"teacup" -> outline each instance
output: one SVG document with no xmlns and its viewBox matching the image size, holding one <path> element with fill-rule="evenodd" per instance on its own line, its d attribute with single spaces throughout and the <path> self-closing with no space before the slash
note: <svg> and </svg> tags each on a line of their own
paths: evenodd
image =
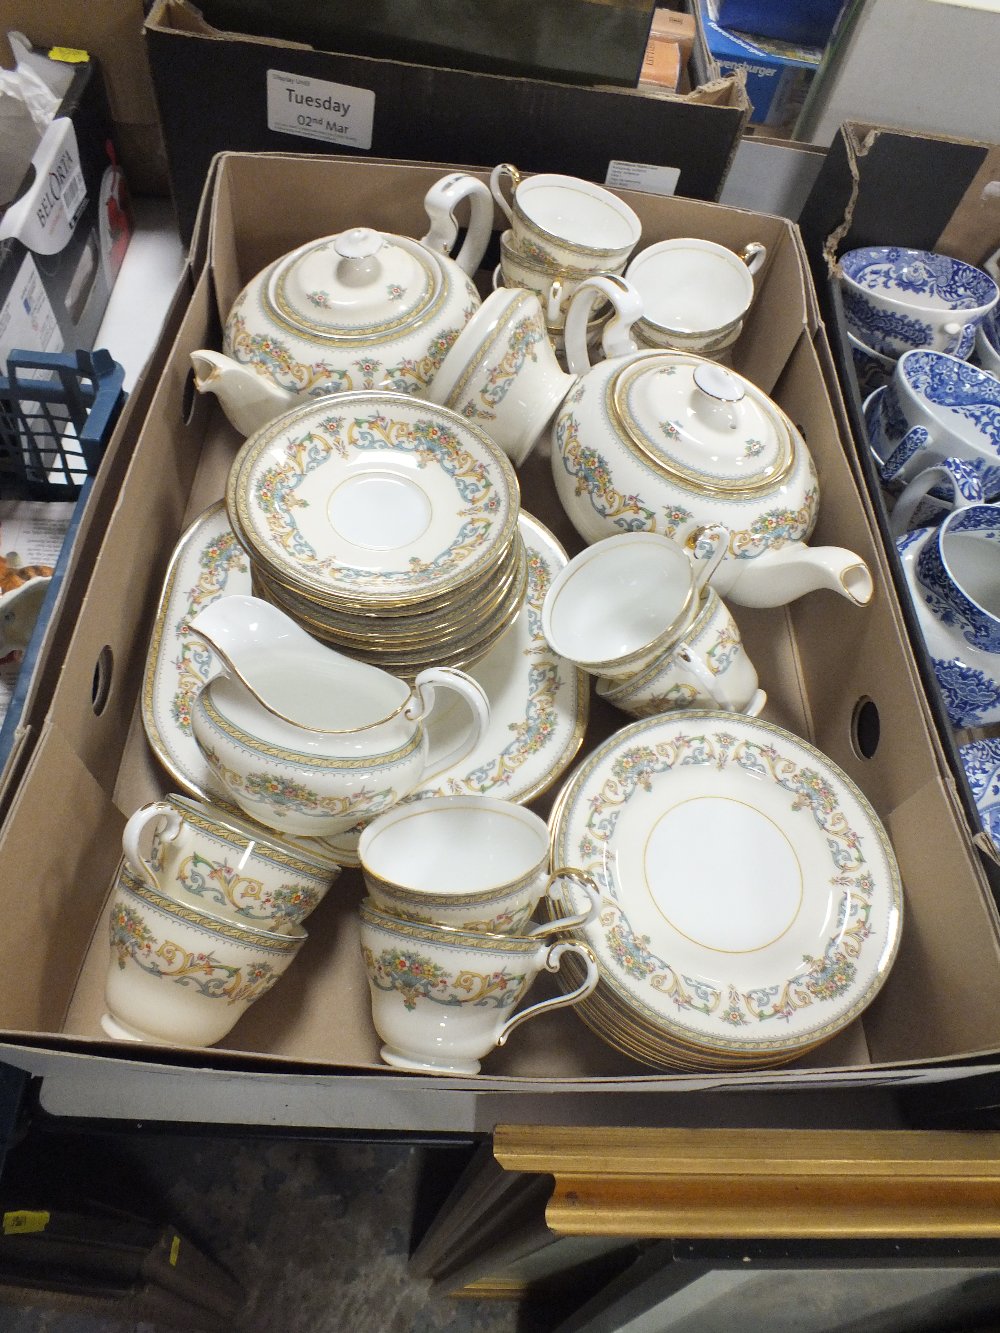
<svg viewBox="0 0 1000 1333">
<path fill-rule="evenodd" d="M 122 863 L 116 877 L 110 915 L 111 958 L 105 988 L 106 1011 L 100 1022 L 106 1034 L 120 1040 L 160 1042 L 198 1047 L 212 1046 L 224 1038 L 247 1008 L 270 990 L 297 955 L 307 936 L 301 927 L 288 927 L 283 933 L 235 923 L 231 920 L 188 905 L 157 891 Z"/>
<path fill-rule="evenodd" d="M 979 366 L 985 371 L 1000 379 L 1000 307 L 995 307 L 979 326 L 976 331 L 975 358 Z"/>
<path fill-rule="evenodd" d="M 940 352 L 913 350 L 898 358 L 890 383 L 867 398 L 863 410 L 871 447 L 883 481 L 892 486 L 907 482 L 921 470 L 946 458 L 956 458 L 974 464 L 980 473 L 984 494 L 991 497 L 1000 491 L 1000 380 L 963 360 Z"/>
<path fill-rule="evenodd" d="M 494 199 L 510 223 L 512 245 L 525 256 L 555 270 L 583 270 L 590 273 L 621 271 L 641 237 L 641 222 L 633 210 L 614 193 L 594 183 L 571 176 L 548 173 L 525 177 L 511 164 L 500 164 L 491 172 L 490 187 Z M 503 183 L 509 183 L 510 199 L 504 194 Z"/>
<path fill-rule="evenodd" d="M 550 325 L 561 325 L 564 320 L 566 306 L 579 285 L 593 274 L 585 269 L 555 268 L 536 259 L 518 249 L 514 243 L 512 230 L 508 229 L 500 237 L 500 262 L 496 270 L 502 278 L 502 285 L 534 291 L 541 301 Z M 494 274 L 494 287 L 500 285 Z"/>
<path fill-rule="evenodd" d="M 701 596 L 697 615 L 681 637 L 652 658 L 642 670 L 629 677 L 617 680 L 599 679 L 596 688 L 602 698 L 635 717 L 645 717 L 680 708 L 714 708 L 757 716 L 766 704 L 766 694 L 758 688 L 757 673 L 743 645 L 738 627 L 717 593 L 709 587 Z"/>
<path fill-rule="evenodd" d="M 585 548 L 560 571 L 548 589 L 542 607 L 542 633 L 553 650 L 585 670 L 612 682 L 631 679 L 656 657 L 679 642 L 701 613 L 701 593 L 728 550 L 729 531 L 719 526 L 704 531 L 699 552 L 706 551 L 706 558 L 693 559 L 681 545 L 662 534 L 642 531 L 617 534 Z"/>
<path fill-rule="evenodd" d="M 938 528 L 915 530 L 896 540 L 921 628 L 951 724 L 957 728 L 988 725 L 1000 720 L 1000 507 L 989 504 L 973 504 L 948 513 Z"/>
<path fill-rule="evenodd" d="M 960 459 L 946 458 L 939 460 L 916 475 L 903 488 L 892 506 L 890 525 L 893 537 L 897 538 L 911 528 L 939 522 L 945 513 L 971 504 L 982 503 L 990 498 L 985 494 L 981 470 L 974 464 Z"/>
<path fill-rule="evenodd" d="M 896 357 L 914 348 L 927 348 L 967 358 L 974 346 L 976 327 L 1000 300 L 1000 290 L 989 274 L 972 265 L 935 252 L 891 246 L 871 246 L 848 251 L 840 257 L 841 283 L 846 321 L 851 332 L 866 345 L 883 354 Z"/>
<path fill-rule="evenodd" d="M 635 331 L 645 344 L 698 352 L 705 346 L 720 349 L 734 341 L 755 294 L 753 276 L 766 260 L 766 246 L 757 242 L 749 243 L 740 254 L 716 243 L 698 238 L 676 238 L 652 244 L 631 261 L 625 275 L 641 295 L 644 311 Z"/>
<path fill-rule="evenodd" d="M 575 384 L 577 377 L 564 371 L 549 340 L 546 315 L 536 293 L 525 289 L 501 287 L 490 293 L 454 342 L 425 394 L 432 402 L 445 406 L 480 425 L 518 467 L 524 461 Z M 571 309 L 580 300 L 609 295 L 616 312 L 602 327 L 602 344 L 606 356 L 618 356 L 634 349 L 628 331 L 638 312 L 631 291 L 619 280 L 596 278 L 585 281 L 571 300 Z"/>
<path fill-rule="evenodd" d="M 405 1069 L 465 1075 L 478 1073 L 481 1060 L 494 1048 L 505 1044 L 513 1030 L 528 1019 L 575 1004 L 593 992 L 599 979 L 596 961 L 588 946 L 574 941 L 549 942 L 530 937 L 467 931 L 403 920 L 378 910 L 368 899 L 359 908 L 362 954 L 369 981 L 374 1026 L 383 1043 L 380 1056 L 388 1064 Z M 580 985 L 565 994 L 546 999 L 510 1016 L 541 971 L 558 972 L 562 958 L 570 953 L 584 964 L 585 976 Z"/>
<path fill-rule="evenodd" d="M 595 882 L 581 871 L 560 867 L 549 873 L 549 834 L 543 819 L 522 806 L 494 798 L 474 796 L 427 797 L 399 807 L 374 820 L 361 835 L 358 852 L 371 902 L 380 910 L 400 918 L 470 931 L 537 936 L 580 927 L 597 915 L 601 896 Z M 571 880 L 590 902 L 586 912 L 525 929 L 541 897 L 551 897 L 562 880 Z"/>
<path fill-rule="evenodd" d="M 298 926 L 318 905 L 340 872 L 339 867 L 282 843 L 267 830 L 252 825 L 235 814 L 176 794 L 138 808 L 126 823 L 122 839 L 124 857 L 133 874 L 164 895 L 194 907 L 203 908 L 235 922 L 279 931 Z"/>
</svg>

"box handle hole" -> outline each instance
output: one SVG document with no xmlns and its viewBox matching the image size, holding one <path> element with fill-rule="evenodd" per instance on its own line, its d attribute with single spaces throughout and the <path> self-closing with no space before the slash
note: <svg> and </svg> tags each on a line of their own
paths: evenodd
<svg viewBox="0 0 1000 1333">
<path fill-rule="evenodd" d="M 855 752 L 864 759 L 871 759 L 876 753 L 880 738 L 880 719 L 877 707 L 872 699 L 865 697 L 858 701 L 853 712 L 851 728 L 851 740 Z"/>
<path fill-rule="evenodd" d="M 106 645 L 100 650 L 94 670 L 92 685 L 92 707 L 96 716 L 100 716 L 106 706 L 110 694 L 113 672 L 113 655 L 110 647 Z"/>
</svg>

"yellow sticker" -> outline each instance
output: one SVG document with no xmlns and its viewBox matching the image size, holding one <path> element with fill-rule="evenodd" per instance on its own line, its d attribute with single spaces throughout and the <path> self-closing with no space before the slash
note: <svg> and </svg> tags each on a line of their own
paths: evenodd
<svg viewBox="0 0 1000 1333">
<path fill-rule="evenodd" d="M 89 61 L 89 55 L 87 51 L 75 48 L 57 46 L 49 49 L 48 54 L 50 59 L 66 63 L 85 63 Z"/>
<path fill-rule="evenodd" d="M 34 1233 L 44 1231 L 50 1219 L 50 1213 L 46 1211 L 20 1210 L 5 1212 L 3 1216 L 3 1235 Z"/>
<path fill-rule="evenodd" d="M 171 1243 L 169 1258 L 169 1262 L 171 1266 L 176 1266 L 178 1258 L 181 1241 L 179 1235 L 175 1234 Z"/>
</svg>

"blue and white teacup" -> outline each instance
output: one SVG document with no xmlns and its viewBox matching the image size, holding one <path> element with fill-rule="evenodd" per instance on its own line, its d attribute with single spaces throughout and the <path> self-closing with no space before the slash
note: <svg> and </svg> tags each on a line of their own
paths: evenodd
<svg viewBox="0 0 1000 1333">
<path fill-rule="evenodd" d="M 975 361 L 985 371 L 1000 378 L 1000 306 L 997 306 L 979 325 L 976 332 Z"/>
<path fill-rule="evenodd" d="M 850 348 L 854 370 L 860 393 L 863 398 L 868 396 L 888 383 L 895 369 L 896 359 L 880 353 L 869 347 L 852 333 L 847 332 L 847 341 Z"/>
<path fill-rule="evenodd" d="M 960 746 L 959 753 L 976 805 L 983 828 L 1000 850 L 1000 738 L 985 738 Z"/>
<path fill-rule="evenodd" d="M 934 252 L 890 246 L 870 246 L 849 251 L 840 257 L 841 283 L 846 320 L 850 332 L 867 346 L 887 356 L 899 356 L 912 348 L 929 348 L 966 358 L 973 349 L 977 327 L 1000 299 L 1000 290 L 991 276 L 973 265 Z"/>
<path fill-rule="evenodd" d="M 952 726 L 959 728 L 1000 722 L 1000 506 L 976 503 L 953 511 L 937 528 L 914 530 L 896 542 L 920 627 Z"/>
<path fill-rule="evenodd" d="M 1000 496 L 1000 380 L 965 361 L 943 353 L 914 350 L 901 356 L 889 384 L 869 396 L 863 407 L 870 446 L 883 482 L 896 493 L 922 470 L 947 458 L 959 459 L 974 465 L 979 473 L 984 499 Z"/>
<path fill-rule="evenodd" d="M 904 486 L 892 509 L 890 524 L 893 536 L 897 538 L 910 529 L 940 522 L 947 513 L 971 504 L 984 503 L 988 498 L 984 493 L 981 473 L 975 464 L 951 457 L 936 462 L 919 473 Z"/>
</svg>

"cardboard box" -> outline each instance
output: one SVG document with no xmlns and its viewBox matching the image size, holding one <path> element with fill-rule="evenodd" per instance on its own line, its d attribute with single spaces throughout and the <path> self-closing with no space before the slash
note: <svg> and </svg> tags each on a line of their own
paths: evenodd
<svg viewBox="0 0 1000 1333">
<path fill-rule="evenodd" d="M 703 20 L 707 43 L 712 56 L 724 74 L 741 71 L 745 74 L 747 95 L 751 103 L 750 124 L 770 127 L 793 127 L 803 106 L 810 84 L 823 56 L 822 48 L 797 45 L 776 39 L 728 29 L 713 18 L 710 0 L 700 0 L 704 7 Z"/>
<path fill-rule="evenodd" d="M 641 188 L 705 199 L 717 198 L 749 110 L 739 77 L 719 79 L 702 46 L 694 58 L 696 90 L 684 96 L 490 75 L 314 49 L 297 44 L 213 29 L 186 0 L 158 0 L 146 22 L 145 33 L 181 236 L 188 241 L 212 156 L 221 150 L 356 153 L 394 159 L 461 163 L 487 168 L 506 160 L 526 171 L 559 171 L 620 185 L 642 177 Z M 291 98 L 316 97 L 321 106 L 309 108 Z"/>
<path fill-rule="evenodd" d="M 932 134 L 995 142 L 1000 133 L 995 71 L 1000 65 L 1000 26 L 995 5 L 977 0 L 853 0 L 834 32 L 821 68 L 812 84 L 794 137 L 828 146 L 843 122 L 887 125 Z"/>
<path fill-rule="evenodd" d="M 837 257 L 852 248 L 876 244 L 891 244 L 936 251 L 979 265 L 1000 246 L 1000 146 L 929 137 L 891 128 L 847 123 L 836 136 L 801 214 L 800 223 L 827 321 L 850 420 L 859 474 L 868 490 L 908 628 L 926 699 L 964 809 L 969 833 L 983 849 L 985 869 L 995 887 L 1000 887 L 1000 872 L 992 845 L 983 833 L 957 749 L 957 743 L 918 624 L 890 530 L 888 508 L 870 452 L 862 411 L 862 396 L 846 335 L 838 279 Z"/>
<path fill-rule="evenodd" d="M 123 173 L 117 163 L 108 110 L 99 71 L 87 57 L 70 65 L 56 61 L 59 71 L 72 71 L 55 117 L 44 130 L 27 166 L 20 188 L 13 193 L 0 220 L 0 363 L 15 349 L 36 352 L 91 350 L 131 234 L 130 204 Z"/>
<path fill-rule="evenodd" d="M 45 1108 L 83 1114 L 420 1130 L 484 1130 L 500 1119 L 546 1123 L 660 1123 L 690 1112 L 664 1094 L 711 1092 L 737 1116 L 758 1114 L 746 1094 L 800 1092 L 960 1077 L 959 1060 L 1000 1047 L 1000 956 L 997 915 L 930 721 L 873 521 L 841 437 L 843 409 L 797 231 L 787 220 L 685 199 L 624 194 L 643 222 L 643 245 L 671 236 L 702 235 L 735 248 L 760 239 L 770 250 L 734 361 L 802 427 L 817 466 L 823 498 L 815 542 L 843 544 L 862 554 L 876 575 L 877 595 L 863 611 L 832 593 L 816 593 L 775 611 L 740 610 L 740 626 L 769 694 L 767 716 L 809 739 L 853 776 L 877 809 L 897 850 L 907 901 L 901 952 L 882 992 L 860 1020 L 793 1067 L 710 1076 L 660 1075 L 615 1053 L 565 1010 L 525 1026 L 473 1079 L 401 1074 L 381 1066 L 358 947 L 356 909 L 362 890 L 358 872 L 345 871 L 309 922 L 309 943 L 279 985 L 242 1018 L 221 1048 L 121 1047 L 103 1037 L 99 1026 L 108 956 L 106 911 L 126 816 L 173 786 L 145 741 L 140 708 L 145 658 L 166 567 L 184 526 L 218 497 L 240 441 L 213 401 L 192 395 L 189 352 L 218 340 L 222 319 L 246 279 L 289 248 L 361 218 L 376 228 L 421 235 L 424 194 L 441 169 L 321 156 L 224 154 L 218 159 L 196 237 L 191 295 L 163 336 L 164 370 L 141 421 L 133 413 L 115 450 L 129 460 L 119 502 L 110 516 L 49 709 L 0 833 L 7 966 L 0 973 L 0 1059 L 43 1076 Z M 547 449 L 539 445 L 521 471 L 523 501 L 574 551 L 581 546 L 554 496 Z M 585 750 L 623 723 L 595 700 Z M 875 709 L 880 738 L 873 754 L 860 721 Z M 295 208 L 261 205 L 295 198 Z M 95 701 L 95 671 L 106 685 Z M 535 803 L 544 814 L 556 792 Z"/>
</svg>

